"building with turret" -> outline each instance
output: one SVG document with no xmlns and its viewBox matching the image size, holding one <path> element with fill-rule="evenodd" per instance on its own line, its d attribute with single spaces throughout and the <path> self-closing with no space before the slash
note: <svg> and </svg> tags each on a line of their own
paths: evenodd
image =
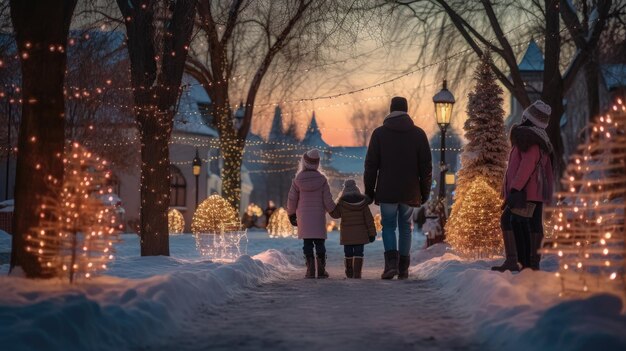
<svg viewBox="0 0 626 351">
<path fill-rule="evenodd" d="M 581 70 L 572 86 L 565 94 L 564 100 L 565 110 L 559 121 L 566 155 L 570 155 L 576 148 L 584 136 L 583 130 L 590 120 L 590 114 L 587 99 L 588 90 L 585 78 L 584 70 Z M 533 39 L 529 44 L 518 66 L 531 102 L 540 98 L 543 91 L 544 54 Z M 599 65 L 600 73 L 597 81 L 600 104 L 600 111 L 606 110 L 615 97 L 624 95 L 626 91 L 626 60 L 624 62 L 607 64 L 603 63 Z M 512 94 L 510 100 L 511 111 L 506 120 L 507 131 L 512 125 L 520 122 L 523 109 Z"/>
</svg>

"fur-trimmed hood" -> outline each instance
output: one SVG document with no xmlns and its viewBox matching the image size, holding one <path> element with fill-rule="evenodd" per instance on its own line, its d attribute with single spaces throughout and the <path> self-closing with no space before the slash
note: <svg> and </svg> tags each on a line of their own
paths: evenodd
<svg viewBox="0 0 626 351">
<path fill-rule="evenodd" d="M 515 125 L 511 130 L 510 136 L 511 144 L 524 152 L 528 150 L 533 145 L 537 145 L 545 152 L 549 154 L 553 153 L 553 147 L 545 131 L 540 128 L 532 126 L 525 126 Z"/>
</svg>

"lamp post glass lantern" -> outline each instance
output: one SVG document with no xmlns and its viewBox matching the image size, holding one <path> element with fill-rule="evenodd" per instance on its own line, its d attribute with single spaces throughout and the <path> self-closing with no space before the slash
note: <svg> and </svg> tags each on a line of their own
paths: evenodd
<svg viewBox="0 0 626 351">
<path fill-rule="evenodd" d="M 198 150 L 196 147 L 196 153 L 194 158 L 192 162 L 192 170 L 193 174 L 195 177 L 195 205 L 196 209 L 198 207 L 199 199 L 199 176 L 201 172 L 202 161 L 199 157 Z"/>
<path fill-rule="evenodd" d="M 452 93 L 447 88 L 447 81 L 444 79 L 442 89 L 432 98 L 435 106 L 435 114 L 437 123 L 441 129 L 440 170 L 439 193 L 440 200 L 441 199 L 445 198 L 446 194 L 445 190 L 446 180 L 446 175 L 448 168 L 445 159 L 445 149 L 446 131 L 450 123 L 455 99 Z"/>
</svg>

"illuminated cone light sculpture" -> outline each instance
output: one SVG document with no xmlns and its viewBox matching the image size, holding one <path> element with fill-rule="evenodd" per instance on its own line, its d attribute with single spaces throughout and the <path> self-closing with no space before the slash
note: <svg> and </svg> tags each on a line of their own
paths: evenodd
<svg viewBox="0 0 626 351">
<path fill-rule="evenodd" d="M 168 213 L 168 230 L 170 235 L 182 234 L 184 230 L 185 225 L 185 221 L 183 215 L 179 210 L 175 209 L 170 209 Z"/>
<path fill-rule="evenodd" d="M 107 265 L 113 258 L 113 244 L 118 241 L 119 233 L 115 207 L 106 204 L 112 190 L 108 185 L 111 177 L 106 161 L 94 155 L 77 143 L 73 143 L 66 146 L 64 162 L 64 178 L 61 188 L 60 199 L 44 198 L 39 209 L 41 219 L 27 239 L 28 243 L 27 250 L 35 254 L 44 272 L 51 276 L 68 279 L 72 283 L 81 278 L 90 278 L 107 269 Z M 50 186 L 59 186 L 59 181 L 49 177 Z"/>
<path fill-rule="evenodd" d="M 287 211 L 281 207 L 273 213 L 268 222 L 267 229 L 268 233 L 271 238 L 282 238 L 297 237 L 297 229 L 291 225 Z"/>
<path fill-rule="evenodd" d="M 469 188 L 464 195 L 464 200 L 457 209 L 457 213 L 446 223 L 446 240 L 456 252 L 463 256 L 471 258 L 488 258 L 502 254 L 503 248 L 500 225 L 501 205 L 500 195 L 493 188 L 483 177 L 478 177 L 469 184 Z"/>
<path fill-rule="evenodd" d="M 209 257 L 214 260 L 219 261 L 231 261 L 235 260 L 242 255 L 247 253 L 247 233 L 239 221 L 237 212 L 228 201 L 218 195 L 211 195 L 199 205 L 192 219 L 192 231 L 196 239 L 196 246 L 201 255 Z"/>
<path fill-rule="evenodd" d="M 581 294 L 597 292 L 609 292 L 626 295 L 625 274 L 626 255 L 624 219 L 626 188 L 626 109 L 620 98 L 607 115 L 600 116 L 590 127 L 588 140 L 580 145 L 568 166 L 562 180 L 563 191 L 556 194 L 558 202 L 556 208 L 552 209 L 555 235 L 549 248 L 543 250 L 543 253 L 553 253 L 559 256 L 559 270 L 556 274 L 561 279 L 563 294 Z"/>
</svg>

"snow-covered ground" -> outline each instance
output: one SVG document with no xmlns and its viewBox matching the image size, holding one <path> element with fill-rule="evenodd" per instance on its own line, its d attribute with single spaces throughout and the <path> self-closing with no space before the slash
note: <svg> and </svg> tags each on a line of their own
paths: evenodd
<svg viewBox="0 0 626 351">
<path fill-rule="evenodd" d="M 231 264 L 220 264 L 204 260 L 196 251 L 193 236 L 171 236 L 171 257 L 139 257 L 139 243 L 136 235 L 125 235 L 117 248 L 117 258 L 106 276 L 72 286 L 56 281 L 33 281 L 15 277 L 0 276 L 0 349 L 5 350 L 220 349 L 359 349 L 417 349 L 626 350 L 626 318 L 621 300 L 615 296 L 599 295 L 583 300 L 558 298 L 559 282 L 551 272 L 496 273 L 489 270 L 494 261 L 465 261 L 458 258 L 443 244 L 421 251 L 423 236 L 416 234 L 410 280 L 402 282 L 378 280 L 382 264 L 382 243 L 378 241 L 366 247 L 364 278 L 361 282 L 342 278 L 342 251 L 335 233 L 327 242 L 331 280 L 303 280 L 301 241 L 290 239 L 270 239 L 265 232 L 251 232 L 247 256 Z M 0 252 L 10 248 L 10 237 L 0 235 Z M 552 257 L 543 261 L 544 269 L 553 270 L 557 264 Z M 8 265 L 0 265 L 0 274 L 6 275 Z"/>
</svg>

